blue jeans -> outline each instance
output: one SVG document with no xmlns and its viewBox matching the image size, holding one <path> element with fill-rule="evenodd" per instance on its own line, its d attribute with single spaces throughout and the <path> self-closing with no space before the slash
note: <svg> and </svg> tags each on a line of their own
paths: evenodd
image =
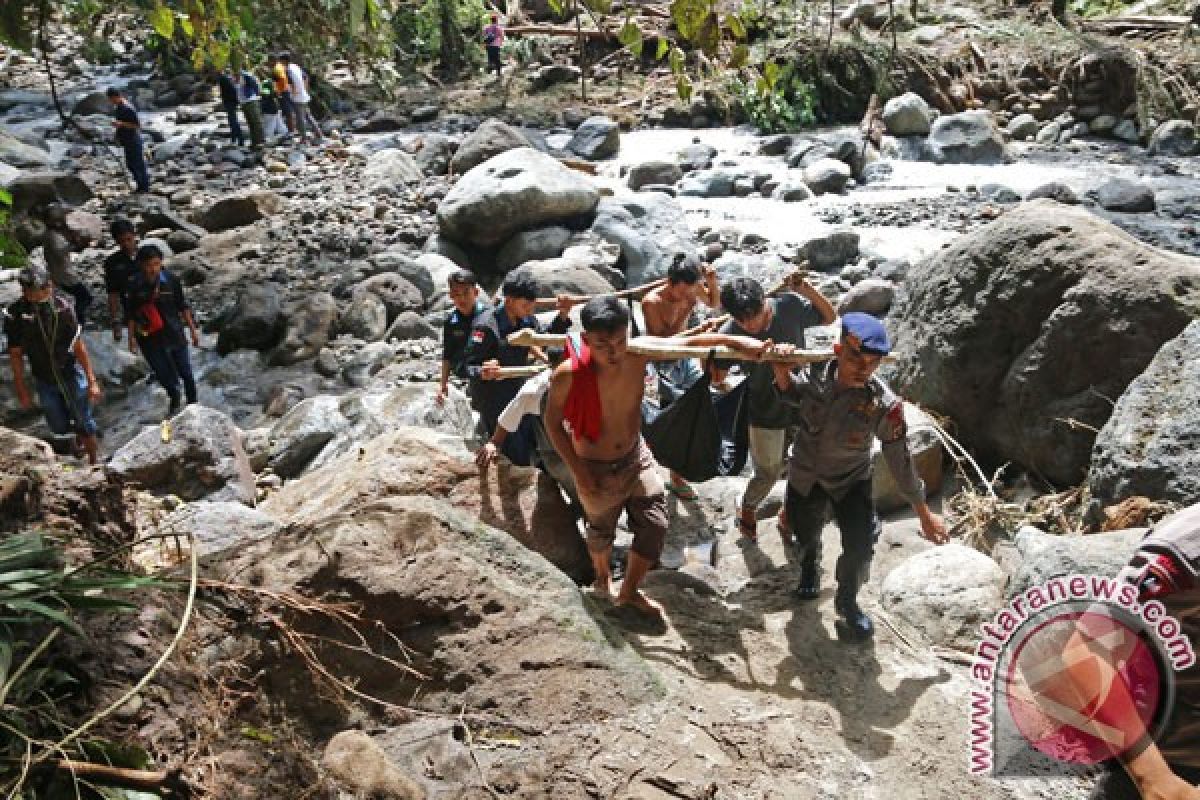
<svg viewBox="0 0 1200 800">
<path fill-rule="evenodd" d="M 73 372 L 62 375 L 64 385 L 62 389 L 55 383 L 47 383 L 40 380 L 35 381 L 38 397 L 48 425 L 53 433 L 60 435 L 73 431 L 78 434 L 93 435 L 97 432 L 97 427 L 88 398 L 86 376 L 82 367 L 76 363 Z M 71 391 L 73 396 L 67 397 L 64 393 L 63 389 Z"/>
<path fill-rule="evenodd" d="M 224 109 L 227 115 L 230 128 L 232 142 L 240 146 L 245 143 L 245 137 L 239 123 L 238 116 L 239 104 L 234 103 L 230 104 L 224 104 Z"/>
<path fill-rule="evenodd" d="M 180 398 L 180 385 L 181 381 L 188 404 L 197 400 L 197 390 L 192 368 L 187 344 L 172 346 L 155 343 L 140 342 L 141 348 L 144 355 L 158 381 L 166 390 L 173 406 L 178 405 Z"/>
<path fill-rule="evenodd" d="M 126 164 L 137 185 L 137 192 L 148 192 L 150 184 L 149 172 L 145 161 L 142 141 L 140 134 L 135 142 L 128 142 L 123 145 Z"/>
</svg>

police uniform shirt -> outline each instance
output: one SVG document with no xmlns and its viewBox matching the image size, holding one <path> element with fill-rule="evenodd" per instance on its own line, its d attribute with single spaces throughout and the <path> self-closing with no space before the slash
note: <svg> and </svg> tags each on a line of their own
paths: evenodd
<svg viewBox="0 0 1200 800">
<path fill-rule="evenodd" d="M 836 383 L 836 360 L 792 373 L 792 384 L 789 390 L 776 392 L 795 409 L 796 431 L 789 464 L 789 483 L 800 495 L 807 495 L 814 484 L 819 484 L 833 497 L 840 498 L 857 482 L 871 478 L 874 439 L 880 439 L 885 458 L 902 496 L 911 503 L 924 502 L 924 484 L 916 473 L 908 447 L 903 401 L 878 378 L 873 376 L 862 388 L 841 388 Z"/>
<path fill-rule="evenodd" d="M 456 308 L 451 310 L 443 325 L 442 359 L 449 363 L 452 374 L 462 378 L 467 377 L 465 370 L 465 357 L 474 322 L 488 307 L 482 300 L 478 300 L 469 315 L 461 314 Z"/>
</svg>

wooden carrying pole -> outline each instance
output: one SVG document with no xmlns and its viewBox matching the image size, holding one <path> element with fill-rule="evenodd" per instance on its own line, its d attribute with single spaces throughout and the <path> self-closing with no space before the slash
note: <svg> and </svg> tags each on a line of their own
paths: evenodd
<svg viewBox="0 0 1200 800">
<path fill-rule="evenodd" d="M 704 359 L 710 356 L 724 360 L 752 360 L 736 349 L 725 347 L 686 346 L 671 338 L 642 336 L 629 339 L 628 351 L 636 355 L 646 356 L 655 361 L 666 361 L 690 358 Z M 508 343 L 519 346 L 564 347 L 566 334 L 538 334 L 527 328 L 514 332 L 508 336 Z M 805 351 L 794 352 L 787 356 L 777 353 L 769 353 L 762 360 L 768 362 L 793 364 L 797 365 L 829 361 L 835 357 L 832 351 Z"/>
<path fill-rule="evenodd" d="M 531 378 L 550 368 L 546 365 L 535 364 L 526 366 L 499 367 L 496 371 L 497 380 L 511 379 L 516 378 Z"/>
<path fill-rule="evenodd" d="M 619 299 L 634 297 L 644 294 L 666 283 L 666 278 L 662 278 L 644 285 L 601 295 L 569 295 L 576 304 L 584 303 L 598 296 L 604 296 L 611 294 Z M 535 308 L 542 309 L 554 308 L 559 300 L 554 296 L 553 298 L 538 298 L 535 302 Z"/>
</svg>

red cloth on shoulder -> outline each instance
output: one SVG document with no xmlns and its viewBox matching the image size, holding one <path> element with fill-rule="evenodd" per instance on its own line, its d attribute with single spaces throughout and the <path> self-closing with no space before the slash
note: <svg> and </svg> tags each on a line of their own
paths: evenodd
<svg viewBox="0 0 1200 800">
<path fill-rule="evenodd" d="M 602 411 L 597 378 L 592 366 L 592 354 L 589 347 L 581 338 L 572 335 L 567 337 L 567 353 L 572 367 L 572 383 L 565 403 L 564 416 L 576 438 L 584 438 L 595 443 L 600 434 Z"/>
</svg>

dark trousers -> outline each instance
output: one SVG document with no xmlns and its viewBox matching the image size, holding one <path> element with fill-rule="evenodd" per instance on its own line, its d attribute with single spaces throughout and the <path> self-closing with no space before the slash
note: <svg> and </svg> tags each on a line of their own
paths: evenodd
<svg viewBox="0 0 1200 800">
<path fill-rule="evenodd" d="M 86 286 L 82 282 L 69 287 L 62 287 L 64 291 L 72 297 L 74 301 L 75 313 L 76 318 L 81 327 L 84 323 L 86 314 L 92 302 L 93 298 L 91 293 Z"/>
<path fill-rule="evenodd" d="M 881 524 L 876 514 L 872 493 L 872 481 L 868 479 L 855 484 L 838 500 L 816 483 L 807 495 L 801 495 L 788 484 L 786 502 L 788 521 L 794 533 L 794 550 L 804 569 L 814 569 L 819 565 L 821 553 L 821 534 L 830 505 L 841 534 L 842 552 L 836 565 L 837 597 L 838 602 L 853 601 L 862 585 L 867 580 L 875 542 L 881 531 Z"/>
<path fill-rule="evenodd" d="M 148 192 L 150 184 L 149 172 L 145 161 L 142 141 L 140 137 L 134 142 L 123 143 L 125 162 L 136 183 L 138 192 Z"/>
<path fill-rule="evenodd" d="M 171 346 L 160 344 L 149 344 L 143 342 L 141 346 L 145 357 L 160 384 L 166 389 L 173 405 L 177 405 L 180 398 L 180 383 L 182 383 L 187 402 L 194 403 L 197 398 L 197 390 L 190 360 L 188 345 Z"/>
<path fill-rule="evenodd" d="M 490 46 L 486 46 L 487 56 L 487 71 L 490 72 L 494 70 L 499 77 L 502 69 L 501 56 L 501 47 L 488 45 Z"/>
<path fill-rule="evenodd" d="M 223 107 L 227 115 L 231 134 L 231 139 L 235 144 L 240 146 L 245 143 L 245 136 L 241 128 L 238 117 L 238 113 L 239 107 L 237 103 L 225 103 Z"/>
</svg>

